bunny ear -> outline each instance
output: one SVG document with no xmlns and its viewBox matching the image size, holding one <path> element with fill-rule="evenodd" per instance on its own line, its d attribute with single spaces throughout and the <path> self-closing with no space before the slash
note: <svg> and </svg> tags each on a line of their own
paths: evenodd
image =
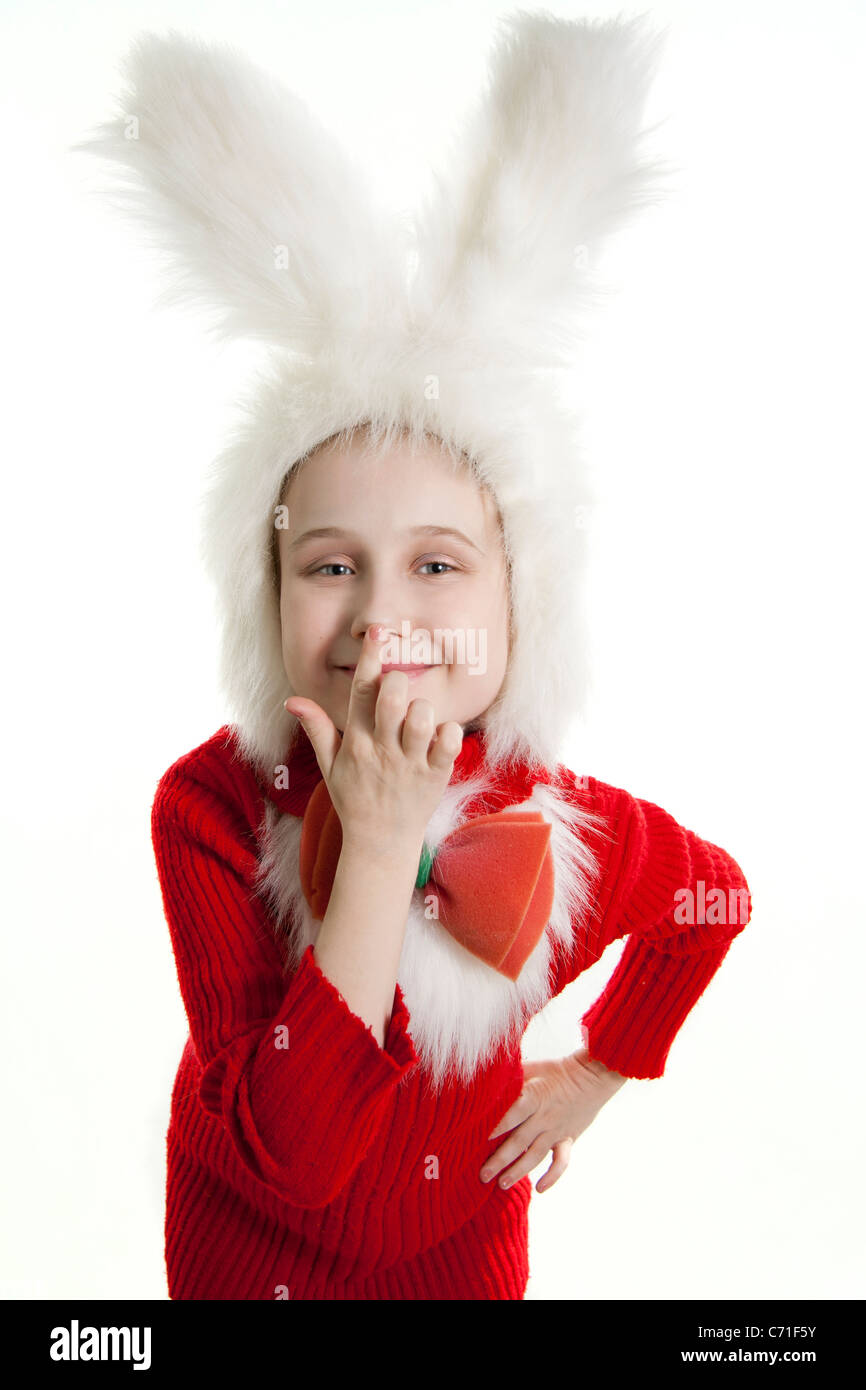
<svg viewBox="0 0 866 1390">
<path fill-rule="evenodd" d="M 667 32 L 650 30 L 643 15 L 627 21 L 567 21 L 543 13 L 518 11 L 500 22 L 511 27 L 498 35 L 490 60 L 488 87 L 450 152 L 447 176 L 436 178 L 434 191 L 416 219 L 417 271 L 411 292 L 413 316 L 433 341 L 460 341 L 466 363 L 479 359 L 561 365 L 579 339 L 583 305 L 592 303 L 601 287 L 593 279 L 604 240 L 645 203 L 657 201 L 672 165 L 640 157 L 642 111 Z"/>
<path fill-rule="evenodd" d="M 158 303 L 194 302 L 216 313 L 211 328 L 218 340 L 246 335 L 305 353 L 316 353 L 340 339 L 351 339 L 353 328 L 369 334 L 386 305 L 405 292 L 405 259 L 397 223 L 390 224 L 370 206 L 361 179 L 331 136 L 317 123 L 303 103 L 271 76 L 227 44 L 209 44 L 169 29 L 166 38 L 147 32 L 136 37 L 121 66 L 127 84 L 119 115 L 70 148 L 113 160 L 118 172 L 106 192 L 114 206 L 133 217 L 167 255 L 168 284 Z"/>
</svg>

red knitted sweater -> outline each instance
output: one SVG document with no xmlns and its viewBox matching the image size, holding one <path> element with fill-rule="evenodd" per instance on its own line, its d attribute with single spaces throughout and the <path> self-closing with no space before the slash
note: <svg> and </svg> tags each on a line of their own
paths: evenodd
<svg viewBox="0 0 866 1390">
<path fill-rule="evenodd" d="M 470 1081 L 433 1094 L 424 1079 L 412 1041 L 412 1022 L 399 983 L 383 1048 L 319 968 L 311 945 L 292 974 L 287 971 L 268 910 L 254 888 L 266 791 L 240 754 L 229 725 L 172 765 L 159 782 L 152 810 L 153 845 L 190 1033 L 173 1087 L 167 1145 L 165 1256 L 171 1299 L 523 1299 L 528 1277 L 529 1175 L 505 1190 L 478 1177 L 484 1161 L 503 1141 L 487 1137 L 523 1088 L 520 1047 L 504 1043 Z M 747 882 L 731 856 L 677 824 L 665 811 L 626 792 L 559 767 L 555 783 L 574 802 L 602 816 L 609 833 L 589 836 L 600 871 L 591 931 L 576 921 L 572 951 L 556 950 L 550 972 L 552 998 L 618 939 L 628 938 L 607 986 L 582 1019 L 583 1039 L 591 1055 L 627 1077 L 661 1077 L 671 1043 L 751 914 Z M 469 733 L 455 765 L 452 781 L 467 777 L 483 758 L 483 735 Z M 675 893 L 691 886 L 697 907 L 684 926 Z M 714 887 L 726 894 L 722 910 L 701 910 Z M 273 1046 L 279 1025 L 288 1027 L 290 1049 Z M 526 783 L 514 775 L 514 802 L 524 799 Z"/>
</svg>

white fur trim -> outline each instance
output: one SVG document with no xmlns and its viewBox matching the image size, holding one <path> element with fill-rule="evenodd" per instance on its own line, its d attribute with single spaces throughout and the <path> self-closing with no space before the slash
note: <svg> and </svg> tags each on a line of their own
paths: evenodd
<svg viewBox="0 0 866 1390">
<path fill-rule="evenodd" d="M 467 1084 L 500 1043 L 521 1038 L 525 1024 L 550 998 L 549 966 L 554 942 L 568 951 L 593 903 L 597 865 L 580 833 L 582 827 L 595 824 L 597 818 L 566 801 L 551 785 L 538 782 L 520 806 L 539 811 L 552 827 L 550 844 L 555 866 L 554 902 L 548 926 L 515 983 L 467 951 L 436 921 L 425 916 L 424 888 L 413 892 L 397 974 L 410 1017 L 409 1032 L 431 1088 L 438 1091 L 452 1084 Z M 285 942 L 288 964 L 294 969 L 307 947 L 316 940 L 322 923 L 314 919 L 300 886 L 298 864 L 302 819 L 281 812 L 268 800 L 261 832 L 263 846 L 258 887 L 272 914 L 278 937 Z M 464 821 L 485 811 L 484 791 L 489 782 L 482 773 L 448 787 L 427 828 L 425 840 L 434 852 L 443 838 Z"/>
</svg>

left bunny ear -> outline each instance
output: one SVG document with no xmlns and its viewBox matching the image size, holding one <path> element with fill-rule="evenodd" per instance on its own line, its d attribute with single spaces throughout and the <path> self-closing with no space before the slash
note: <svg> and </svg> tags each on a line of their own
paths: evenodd
<svg viewBox="0 0 866 1390">
<path fill-rule="evenodd" d="M 505 19 L 490 61 L 489 86 L 450 153 L 447 173 L 436 179 L 435 190 L 417 217 L 418 267 L 411 293 L 415 320 L 436 336 L 462 344 L 466 362 L 562 363 L 580 336 L 580 308 L 595 298 L 593 275 L 604 239 L 664 191 L 663 178 L 673 167 L 662 161 L 640 158 L 642 112 L 667 31 L 652 31 L 642 15 L 627 21 L 568 21 L 544 14 L 519 11 Z"/>
<path fill-rule="evenodd" d="M 366 343 L 384 315 L 405 300 L 406 260 L 405 236 L 398 222 L 371 206 L 361 175 L 300 99 L 234 48 L 170 31 L 165 37 L 147 32 L 136 36 L 121 68 L 127 83 L 120 114 L 71 148 L 104 157 L 114 164 L 111 201 L 136 219 L 166 256 L 170 279 L 161 303 L 196 301 L 217 314 L 213 329 L 217 338 L 248 336 L 310 355 L 339 343 Z"/>
</svg>

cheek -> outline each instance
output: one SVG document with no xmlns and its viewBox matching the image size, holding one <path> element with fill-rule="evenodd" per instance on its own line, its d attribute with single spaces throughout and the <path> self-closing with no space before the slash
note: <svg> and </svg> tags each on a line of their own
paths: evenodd
<svg viewBox="0 0 866 1390">
<path fill-rule="evenodd" d="M 306 645 L 309 634 L 315 630 L 320 621 L 313 595 L 305 586 L 288 580 L 282 587 L 280 603 L 280 619 L 284 642 L 294 647 Z"/>
<path fill-rule="evenodd" d="M 326 670 L 341 625 L 335 617 L 332 605 L 301 585 L 286 585 L 281 596 L 280 619 L 284 659 L 299 675 L 303 673 L 306 679 L 318 679 Z"/>
<path fill-rule="evenodd" d="M 280 610 L 281 639 L 284 659 L 295 667 L 300 667 L 307 662 L 308 635 L 310 631 L 309 615 L 296 591 L 290 585 L 284 585 L 281 595 Z"/>
<path fill-rule="evenodd" d="M 490 626 L 490 640 L 498 645 L 507 644 L 509 638 L 511 617 L 510 612 L 510 596 L 507 588 L 501 582 L 490 596 L 489 609 L 491 615 Z"/>
</svg>

